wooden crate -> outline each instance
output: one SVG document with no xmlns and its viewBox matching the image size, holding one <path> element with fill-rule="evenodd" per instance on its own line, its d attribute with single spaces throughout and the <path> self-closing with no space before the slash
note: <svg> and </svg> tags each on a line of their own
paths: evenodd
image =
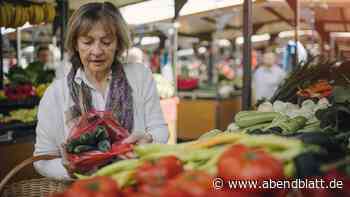
<svg viewBox="0 0 350 197">
<path fill-rule="evenodd" d="M 181 99 L 178 106 L 177 125 L 177 137 L 182 140 L 189 140 L 198 138 L 202 134 L 213 129 L 217 128 L 224 131 L 227 127 L 233 120 L 235 114 L 240 111 L 241 107 L 241 96 L 236 96 L 228 99 L 215 100 L 217 99 Z"/>
</svg>

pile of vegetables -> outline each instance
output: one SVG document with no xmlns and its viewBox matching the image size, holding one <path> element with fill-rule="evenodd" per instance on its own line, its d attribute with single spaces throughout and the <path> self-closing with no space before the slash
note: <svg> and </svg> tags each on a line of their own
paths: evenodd
<svg viewBox="0 0 350 197">
<path fill-rule="evenodd" d="M 75 186 L 105 179 L 115 183 L 112 187 L 114 196 L 132 197 L 183 196 L 187 197 L 238 196 L 260 197 L 264 196 L 281 197 L 297 195 L 301 197 L 315 197 L 350 196 L 350 158 L 349 154 L 350 150 L 350 97 L 347 89 L 334 86 L 331 101 L 321 97 L 317 101 L 311 100 L 305 100 L 299 105 L 288 102 L 276 101 L 272 103 L 265 102 L 258 106 L 257 111 L 243 111 L 236 114 L 234 123 L 229 126 L 228 131 L 213 130 L 204 134 L 197 140 L 173 145 L 159 144 L 152 144 L 136 145 L 128 149 L 136 156 L 132 159 L 115 161 L 89 175 L 75 174 L 78 179 L 67 191 L 56 195 L 65 197 L 75 192 L 83 192 L 88 196 L 102 195 L 99 191 L 88 186 L 79 187 Z M 219 177 L 223 180 L 255 180 L 260 184 L 265 180 L 285 180 L 306 179 L 310 180 L 323 179 L 327 185 L 334 180 L 342 181 L 343 189 L 318 188 L 293 190 L 289 189 L 273 189 L 249 188 L 233 189 L 223 188 L 215 191 L 212 181 Z M 110 195 L 103 192 L 104 197 Z"/>
<path fill-rule="evenodd" d="M 226 151 L 230 150 L 232 144 L 245 144 L 245 146 L 260 147 L 266 147 L 265 149 L 277 158 L 281 159 L 281 161 L 273 160 L 280 169 L 279 173 L 283 175 L 283 170 L 282 161 L 288 162 L 300 151 L 303 144 L 296 140 L 287 140 L 273 139 L 277 136 L 256 136 L 252 138 L 246 134 L 226 133 L 215 133 L 214 137 L 207 136 L 195 142 L 173 145 L 154 144 L 140 145 L 134 147 L 134 151 L 138 159 L 123 160 L 109 165 L 97 171 L 91 177 L 108 176 L 115 180 L 121 188 L 127 188 L 133 185 L 132 193 L 136 193 L 141 192 L 146 194 L 148 190 L 148 196 L 162 196 L 154 194 L 165 190 L 167 184 L 173 185 L 172 178 L 182 180 L 187 180 L 183 176 L 203 177 L 207 178 L 198 178 L 198 181 L 204 181 L 208 183 L 212 177 L 223 171 L 227 161 L 223 161 L 219 169 L 218 163 L 222 154 Z M 207 184 L 199 191 L 206 193 L 210 191 L 210 184 Z M 189 192 L 194 188 L 182 188 L 184 193 Z M 292 168 L 286 169 L 287 174 L 292 174 Z M 190 182 L 185 181 L 180 188 L 185 186 L 183 185 Z M 89 177 L 79 176 L 84 179 Z M 223 160 L 230 157 L 225 156 Z M 174 183 L 177 187 L 180 183 L 176 184 Z M 185 171 L 185 175 L 181 174 Z"/>
<path fill-rule="evenodd" d="M 27 84 L 31 84 L 35 86 L 40 85 L 38 84 L 43 84 L 52 82 L 55 76 L 55 74 L 54 70 L 47 69 L 43 68 L 45 67 L 42 63 L 38 62 L 34 62 L 30 64 L 29 64 L 27 68 L 22 68 L 18 66 L 12 67 L 6 75 L 5 75 L 12 85 Z"/>
<path fill-rule="evenodd" d="M 43 83 L 45 84 L 41 84 L 35 87 L 35 91 L 37 96 L 41 98 L 44 94 L 47 88 L 49 87 L 50 83 Z"/>
<path fill-rule="evenodd" d="M 23 100 L 29 97 L 32 97 L 36 95 L 35 88 L 30 84 L 24 84 L 20 85 L 7 85 L 4 87 L 4 91 L 5 95 L 8 100 Z"/>
<path fill-rule="evenodd" d="M 340 133 L 350 131 L 350 123 L 349 119 L 350 115 L 350 84 L 349 82 L 349 86 L 337 86 L 334 88 L 334 92 L 333 103 L 331 107 L 321 110 L 317 111 L 316 115 L 317 117 L 321 122 L 321 128 L 327 131 L 333 132 L 336 133 Z"/>
<path fill-rule="evenodd" d="M 286 196 L 289 190 L 247 188 L 243 189 L 232 189 L 224 188 L 217 190 L 213 189 L 212 181 L 217 177 L 227 180 L 256 180 L 260 183 L 265 180 L 285 180 L 297 177 L 296 159 L 307 152 L 319 152 L 317 148 L 304 143 L 300 140 L 272 135 L 251 135 L 242 133 L 222 132 L 218 130 L 213 130 L 194 141 L 174 145 L 158 144 L 151 144 L 137 145 L 133 147 L 136 158 L 114 162 L 100 169 L 90 176 L 75 174 L 79 178 L 66 192 L 55 195 L 66 197 L 75 192 L 76 196 L 80 191 L 87 196 L 97 196 L 97 192 L 102 192 L 102 186 L 98 189 L 86 185 L 92 183 L 99 182 L 103 179 L 116 184 L 109 184 L 114 191 L 113 196 L 121 196 L 132 197 L 141 196 L 145 197 L 170 196 L 185 196 L 190 197 L 201 196 L 205 197 L 218 196 L 270 196 L 275 197 Z M 338 196 L 346 196 L 350 194 L 348 189 L 337 191 Z M 338 176 L 342 175 L 345 185 L 350 183 L 348 178 L 336 171 Z M 303 196 L 308 197 L 310 193 L 315 191 L 306 190 L 301 192 Z M 106 192 L 103 196 L 108 196 Z"/>
<path fill-rule="evenodd" d="M 0 90 L 0 101 L 5 100 L 6 100 L 5 92 L 2 90 Z"/>
<path fill-rule="evenodd" d="M 332 87 L 327 80 L 320 80 L 315 83 L 304 89 L 300 89 L 297 93 L 297 95 L 302 97 L 309 98 L 320 98 L 327 97 L 331 96 L 332 92 Z"/>
<path fill-rule="evenodd" d="M 129 132 L 118 123 L 111 112 L 95 111 L 91 111 L 82 115 L 76 125 L 72 129 L 64 145 L 64 148 L 68 162 L 67 167 L 73 172 L 77 172 L 87 174 L 91 174 L 103 166 L 109 163 L 119 159 L 119 156 L 126 154 L 132 150 L 132 144 L 121 144 L 122 140 L 129 136 Z"/>
<path fill-rule="evenodd" d="M 4 88 L 4 100 L 8 99 L 9 100 L 23 100 L 32 97 L 37 96 L 42 97 L 49 83 L 54 79 L 55 75 L 54 70 L 44 70 L 44 65 L 38 62 L 34 62 L 25 69 L 17 66 L 10 69 L 6 76 L 9 82 Z"/>
<path fill-rule="evenodd" d="M 235 122 L 229 125 L 228 130 L 231 131 L 242 131 L 250 133 L 260 133 L 269 132 L 283 134 L 290 134 L 298 132 L 303 132 L 316 131 L 320 129 L 320 122 L 315 115 L 318 110 L 329 108 L 330 104 L 326 98 L 322 98 L 316 103 L 311 100 L 306 100 L 302 103 L 300 108 L 298 105 L 287 102 L 277 101 L 273 103 L 267 102 L 262 103 L 258 106 L 257 111 L 241 111 L 235 115 Z"/>
<path fill-rule="evenodd" d="M 339 193 L 333 190 L 321 188 L 317 190 L 312 190 L 304 189 L 305 196 L 349 196 L 350 159 L 350 92 L 349 67 L 344 68 L 344 65 L 348 66 L 348 62 L 336 67 L 330 69 L 329 79 L 332 79 L 332 88 L 327 81 L 317 81 L 317 78 L 313 78 L 314 84 L 305 89 L 298 91 L 295 96 L 306 97 L 317 97 L 317 99 L 307 100 L 298 105 L 290 102 L 285 102 L 278 100 L 267 101 L 261 104 L 257 107 L 257 111 L 241 112 L 236 115 L 235 120 L 229 127 L 230 131 L 240 132 L 254 134 L 273 134 L 301 140 L 304 144 L 315 145 L 319 151 L 306 151 L 298 155 L 294 160 L 296 177 L 316 178 L 325 180 L 329 182 L 331 179 L 344 180 L 343 193 Z M 294 87 L 288 85 L 279 89 L 290 90 Z M 275 93 L 283 100 L 284 91 Z M 289 99 L 294 102 L 300 102 L 300 99 Z M 340 78 L 333 80 L 335 75 Z M 342 72 L 347 69 L 347 72 Z"/>
<path fill-rule="evenodd" d="M 187 91 L 197 89 L 199 85 L 199 79 L 195 78 L 184 78 L 179 76 L 177 79 L 177 85 L 179 90 L 183 90 Z"/>
<path fill-rule="evenodd" d="M 10 100 L 14 101 L 23 100 L 32 97 L 36 97 L 36 96 L 41 98 L 44 94 L 46 90 L 50 84 L 49 83 L 41 84 L 37 86 L 34 86 L 28 83 L 29 84 L 16 84 L 18 85 L 11 84 L 7 84 L 4 88 L 4 90 L 0 91 L 0 101 L 3 100 Z"/>
<path fill-rule="evenodd" d="M 336 62 L 322 61 L 323 60 L 318 61 L 311 57 L 310 60 L 304 64 L 303 62 L 297 66 L 295 70 L 293 70 L 285 80 L 279 87 L 275 92 L 271 99 L 270 99 L 272 103 L 278 100 L 285 102 L 290 102 L 297 103 L 297 92 L 301 89 L 307 88 L 310 85 L 321 79 L 327 80 L 329 76 L 330 69 Z"/>
<path fill-rule="evenodd" d="M 335 62 L 328 61 L 318 57 L 310 58 L 309 61 L 300 63 L 288 76 L 280 85 L 278 89 L 274 93 L 270 100 L 272 102 L 278 101 L 297 103 L 298 101 L 298 92 L 302 97 L 306 96 L 307 97 L 312 95 L 310 94 L 316 94 L 317 97 L 322 96 L 329 96 L 335 86 L 344 86 L 350 84 L 350 61 L 343 62 L 339 65 Z M 304 89 L 307 92 L 303 92 Z"/>
<path fill-rule="evenodd" d="M 67 190 L 63 193 L 55 194 L 50 197 L 78 197 L 76 196 L 83 197 L 119 197 L 118 192 L 119 194 L 119 189 L 117 183 L 108 177 L 104 177 L 100 176 L 102 177 L 95 177 L 94 179 L 90 179 L 82 180 L 76 182 Z"/>
<path fill-rule="evenodd" d="M 109 140 L 109 136 L 108 132 L 104 126 L 98 126 L 95 131 L 89 132 L 88 132 L 81 134 L 79 138 L 75 139 L 70 139 L 67 144 L 67 152 L 70 153 L 77 153 L 77 154 L 88 151 L 93 150 L 99 150 L 103 152 L 107 151 L 111 148 L 111 144 Z"/>
<path fill-rule="evenodd" d="M 258 106 L 256 111 L 242 111 L 236 114 L 234 121 L 225 132 L 218 130 L 213 130 L 204 134 L 198 140 L 173 145 L 161 144 L 153 144 L 135 145 L 130 148 L 135 157 L 127 160 L 115 161 L 88 175 L 75 173 L 78 179 L 67 191 L 56 195 L 66 197 L 75 192 L 80 195 L 91 196 L 153 197 L 167 196 L 174 197 L 180 196 L 189 197 L 230 197 L 261 197 L 265 196 L 278 197 L 292 196 L 307 197 L 343 197 L 350 196 L 350 97 L 348 72 L 343 72 L 344 66 L 333 68 L 334 64 L 329 62 L 317 63 L 311 61 L 306 64 L 297 68 L 279 89 L 271 100 L 263 103 Z M 228 189 L 227 185 L 219 190 L 214 190 L 213 181 L 220 177 L 223 181 L 234 180 L 256 180 L 260 185 L 263 180 L 283 180 L 306 179 L 311 180 L 322 179 L 327 184 L 334 180 L 342 181 L 342 189 L 319 188 L 294 190 L 288 189 L 268 189 L 254 188 Z M 321 89 L 319 79 L 334 79 L 334 76 L 342 76 L 336 80 L 332 82 L 331 95 L 328 95 L 329 86 L 323 84 Z M 298 90 L 302 97 L 314 97 L 317 93 L 317 99 L 305 100 L 296 104 L 299 100 L 297 94 Z M 103 181 L 107 181 L 113 191 L 109 193 L 99 184 Z"/>
<path fill-rule="evenodd" d="M 37 114 L 38 108 L 36 107 L 32 109 L 22 109 L 11 111 L 10 110 L 9 115 L 0 117 L 0 123 L 3 124 L 8 124 L 12 122 L 16 122 L 31 123 L 36 121 L 37 119 Z"/>
</svg>

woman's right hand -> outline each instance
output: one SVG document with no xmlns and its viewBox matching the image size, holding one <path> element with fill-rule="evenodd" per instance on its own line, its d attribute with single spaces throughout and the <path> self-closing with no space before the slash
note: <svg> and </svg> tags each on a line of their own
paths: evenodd
<svg viewBox="0 0 350 197">
<path fill-rule="evenodd" d="M 141 144 L 152 143 L 153 139 L 152 135 L 150 133 L 146 132 L 142 133 L 140 132 L 137 132 L 133 133 L 121 142 L 123 144 Z"/>
<path fill-rule="evenodd" d="M 75 177 L 74 173 L 74 169 L 69 165 L 69 161 L 68 160 L 66 148 L 64 144 L 61 145 L 61 150 L 60 150 L 62 158 L 62 164 L 66 170 L 68 174 L 71 178 L 74 178 Z"/>
</svg>

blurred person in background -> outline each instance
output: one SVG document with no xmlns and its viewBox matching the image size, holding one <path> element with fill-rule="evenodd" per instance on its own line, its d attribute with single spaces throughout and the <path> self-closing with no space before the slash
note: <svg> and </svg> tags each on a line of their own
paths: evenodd
<svg viewBox="0 0 350 197">
<path fill-rule="evenodd" d="M 33 70 L 41 69 L 45 69 L 50 62 L 51 57 L 51 53 L 48 46 L 39 46 L 36 52 L 36 56 L 35 61 L 29 64 L 27 68 L 30 69 L 35 69 Z"/>
<path fill-rule="evenodd" d="M 273 96 L 274 93 L 284 78 L 285 78 L 286 74 L 276 63 L 276 57 L 274 53 L 270 52 L 263 54 L 263 62 L 259 67 L 254 74 L 255 96 L 257 101 L 264 98 L 268 99 Z"/>
<path fill-rule="evenodd" d="M 143 51 L 139 48 L 135 47 L 131 47 L 133 48 L 129 49 L 126 55 L 127 57 L 127 61 L 128 63 L 137 64 L 144 64 L 143 55 L 144 57 Z"/>
<path fill-rule="evenodd" d="M 29 63 L 25 70 L 29 73 L 30 73 L 31 79 L 36 85 L 46 83 L 51 83 L 55 76 L 55 71 L 52 66 L 53 66 L 52 59 L 53 54 L 51 52 L 48 46 L 44 45 L 43 46 L 39 46 L 36 51 L 36 57 L 34 62 Z"/>
</svg>

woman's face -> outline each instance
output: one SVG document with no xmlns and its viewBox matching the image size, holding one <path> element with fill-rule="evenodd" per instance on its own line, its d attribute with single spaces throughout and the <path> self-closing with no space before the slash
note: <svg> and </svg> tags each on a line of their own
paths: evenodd
<svg viewBox="0 0 350 197">
<path fill-rule="evenodd" d="M 82 35 L 78 37 L 77 44 L 77 49 L 82 63 L 85 69 L 89 69 L 88 70 L 93 73 L 99 72 L 103 72 L 109 70 L 114 60 L 117 48 L 116 37 L 112 32 L 107 32 L 105 27 L 100 23 L 96 23 L 92 28 L 86 35 Z"/>
</svg>

